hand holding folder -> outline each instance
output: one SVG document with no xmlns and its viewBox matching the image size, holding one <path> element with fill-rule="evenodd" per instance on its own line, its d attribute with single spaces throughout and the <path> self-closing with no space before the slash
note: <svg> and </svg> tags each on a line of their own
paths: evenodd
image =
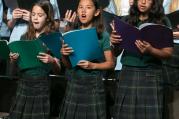
<svg viewBox="0 0 179 119">
<path fill-rule="evenodd" d="M 81 60 L 85 60 L 89 61 L 101 59 L 103 58 L 103 52 L 99 45 L 97 33 L 95 28 L 92 28 L 88 29 L 84 29 L 71 31 L 63 34 L 64 43 L 67 44 L 70 48 L 71 46 L 74 51 L 69 57 L 70 61 L 72 65 L 72 67 L 75 67 L 78 63 Z"/>
<path fill-rule="evenodd" d="M 32 68 L 47 65 L 43 63 L 37 58 L 37 55 L 41 52 L 45 52 L 46 54 L 47 50 L 47 47 L 43 45 L 43 42 L 39 40 L 33 40 L 29 41 L 25 40 L 20 40 L 22 41 L 15 41 L 8 44 L 3 42 L 0 42 L 0 56 L 5 59 L 7 59 L 9 58 L 9 54 L 10 52 L 14 53 L 18 53 L 19 55 L 19 57 L 17 61 L 19 68 L 22 69 Z M 1 45 L 2 44 L 4 45 Z"/>
<path fill-rule="evenodd" d="M 5 3 L 7 7 L 12 9 L 12 10 L 16 8 L 24 9 L 29 10 L 31 10 L 32 6 L 39 0 L 5 0 Z"/>
<path fill-rule="evenodd" d="M 118 46 L 130 52 L 136 53 L 140 53 L 140 52 L 136 46 L 135 43 L 136 40 L 146 41 L 150 43 L 153 47 L 158 48 L 172 47 L 173 45 L 173 37 L 172 30 L 169 28 L 163 25 L 156 24 L 150 23 L 145 23 L 139 26 L 139 28 L 137 28 L 120 20 L 121 19 L 117 18 L 115 20 L 115 29 L 119 35 L 121 35 L 122 40 L 120 44 Z"/>
</svg>

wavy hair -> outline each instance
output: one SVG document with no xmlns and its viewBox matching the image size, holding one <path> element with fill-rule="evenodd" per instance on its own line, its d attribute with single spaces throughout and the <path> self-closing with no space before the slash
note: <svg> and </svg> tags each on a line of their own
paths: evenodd
<svg viewBox="0 0 179 119">
<path fill-rule="evenodd" d="M 41 0 L 39 1 L 32 6 L 38 6 L 43 9 L 46 15 L 47 15 L 47 19 L 45 27 L 45 32 L 43 33 L 49 34 L 47 33 L 54 32 L 56 30 L 54 18 L 54 14 L 53 7 L 49 1 L 47 0 Z M 35 39 L 36 37 L 35 33 L 36 33 L 32 23 L 31 20 L 30 20 L 27 32 L 25 33 L 24 38 L 30 40 Z M 32 8 L 33 10 L 33 7 Z"/>
</svg>

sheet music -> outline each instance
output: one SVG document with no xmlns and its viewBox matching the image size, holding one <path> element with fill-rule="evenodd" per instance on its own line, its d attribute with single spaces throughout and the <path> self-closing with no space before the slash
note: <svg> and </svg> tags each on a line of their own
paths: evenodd
<svg viewBox="0 0 179 119">
<path fill-rule="evenodd" d="M 12 10 L 18 7 L 23 9 L 30 10 L 31 10 L 32 6 L 37 2 L 40 0 L 5 0 L 5 3 L 7 7 L 12 9 Z"/>
<path fill-rule="evenodd" d="M 17 0 L 4 0 L 7 7 L 13 10 L 14 9 L 18 7 Z"/>
</svg>

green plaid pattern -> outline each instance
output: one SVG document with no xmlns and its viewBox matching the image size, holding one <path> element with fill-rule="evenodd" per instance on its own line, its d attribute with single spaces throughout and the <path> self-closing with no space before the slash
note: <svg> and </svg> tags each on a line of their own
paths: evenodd
<svg viewBox="0 0 179 119">
<path fill-rule="evenodd" d="M 102 77 L 100 76 L 93 75 L 89 76 L 84 75 L 75 75 L 75 73 L 74 73 L 67 75 L 68 79 L 68 82 L 66 92 L 66 96 L 65 96 L 59 116 L 59 119 L 106 119 L 106 111 L 105 98 L 104 85 L 102 81 Z"/>
<path fill-rule="evenodd" d="M 171 58 L 168 59 L 164 61 L 164 74 L 163 72 L 165 80 L 165 84 L 171 86 L 178 86 L 179 84 L 179 44 L 174 44 L 174 51 Z"/>
<path fill-rule="evenodd" d="M 179 85 L 179 67 L 173 67 L 165 65 L 164 66 L 164 71 L 163 75 L 165 80 L 164 84 L 165 82 L 165 86 L 166 85 L 174 87 L 178 87 Z"/>
<path fill-rule="evenodd" d="M 175 67 L 179 68 L 179 44 L 175 44 L 174 42 L 174 48 L 173 46 L 174 49 L 171 57 L 165 60 L 164 63 L 165 64 L 172 67 Z"/>
<path fill-rule="evenodd" d="M 163 90 L 162 83 L 163 85 L 162 78 L 162 70 L 158 69 L 157 69 L 136 68 L 123 66 L 123 68 L 121 72 L 117 89 L 114 110 L 114 119 L 162 119 L 163 99 Z"/>
<path fill-rule="evenodd" d="M 45 79 L 39 79 L 35 78 L 35 79 L 29 77 L 28 79 L 19 79 L 16 97 L 10 111 L 9 119 L 49 119 L 50 106 L 49 101 L 49 84 L 47 78 Z"/>
</svg>

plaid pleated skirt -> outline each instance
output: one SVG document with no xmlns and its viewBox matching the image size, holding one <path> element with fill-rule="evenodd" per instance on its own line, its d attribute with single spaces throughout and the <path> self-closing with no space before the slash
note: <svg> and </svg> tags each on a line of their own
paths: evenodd
<svg viewBox="0 0 179 119">
<path fill-rule="evenodd" d="M 50 106 L 49 101 L 49 84 L 47 78 L 48 77 L 42 78 L 31 78 L 29 77 L 28 79 L 24 79 L 24 78 L 19 80 L 18 85 L 16 96 L 16 97 L 12 106 L 11 107 L 10 112 L 9 119 L 49 119 Z"/>
<path fill-rule="evenodd" d="M 101 76 L 91 75 L 85 76 L 87 75 L 77 75 L 74 73 L 70 74 L 67 74 L 68 80 L 67 88 L 66 90 L 66 94 L 62 105 L 61 110 L 59 114 L 59 119 L 106 119 L 106 109 L 105 98 L 104 85 L 102 81 L 102 77 Z"/>
<path fill-rule="evenodd" d="M 164 68 L 164 76 L 165 82 L 164 82 L 166 86 L 175 87 L 179 86 L 179 67 L 173 67 L 165 65 Z"/>
<path fill-rule="evenodd" d="M 165 85 L 172 86 L 179 86 L 179 44 L 174 44 L 174 51 L 171 57 L 168 59 L 164 61 L 164 71 Z"/>
<path fill-rule="evenodd" d="M 160 69 L 156 69 L 136 68 L 123 66 L 123 68 L 120 74 L 118 85 L 117 87 L 114 110 L 114 119 L 162 119 L 163 103 L 163 91 L 162 70 Z"/>
</svg>

